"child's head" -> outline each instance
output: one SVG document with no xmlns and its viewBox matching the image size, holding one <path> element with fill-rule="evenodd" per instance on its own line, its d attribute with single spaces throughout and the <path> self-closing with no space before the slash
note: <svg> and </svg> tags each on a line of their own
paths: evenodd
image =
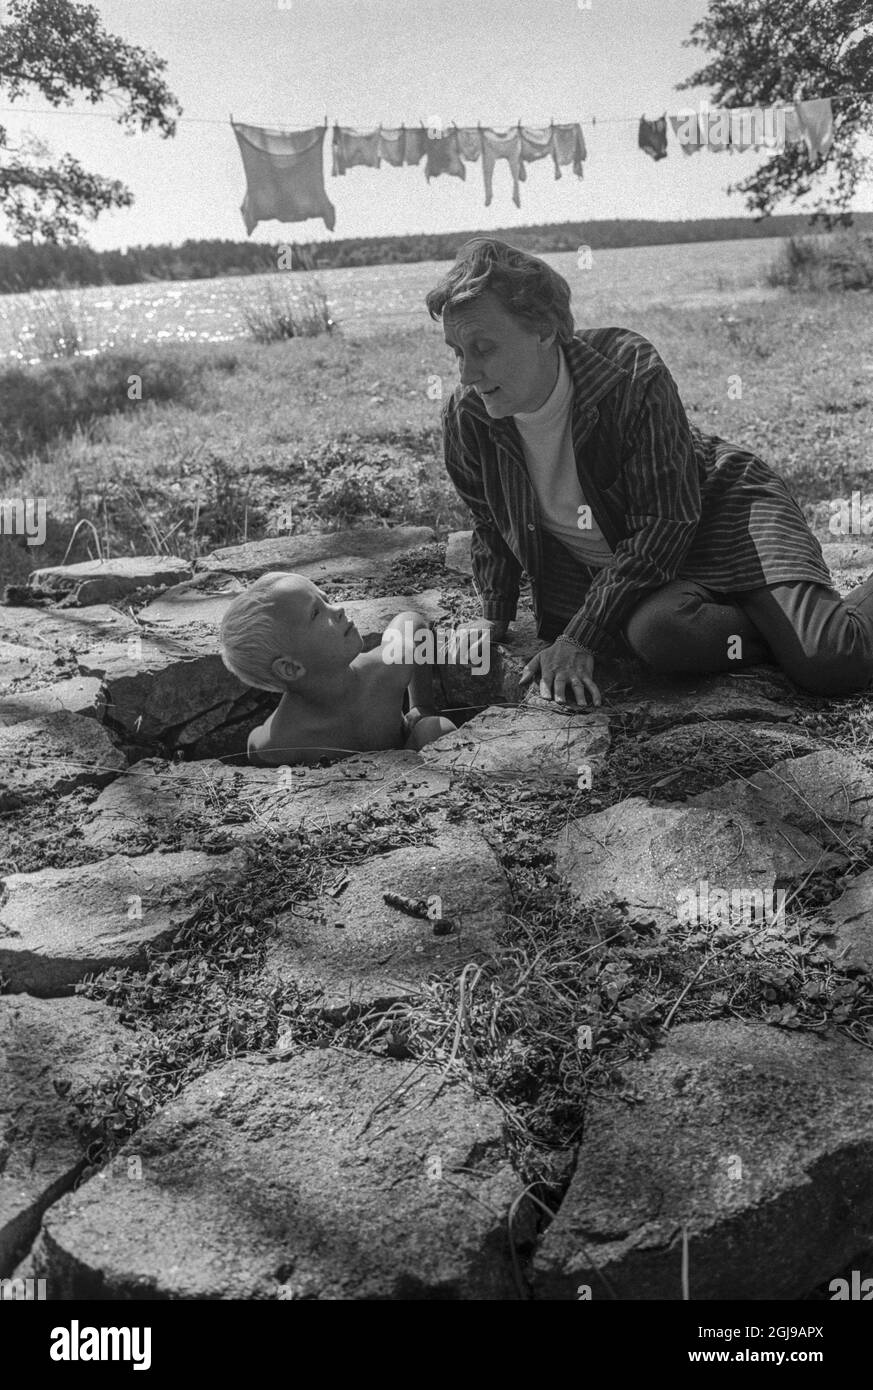
<svg viewBox="0 0 873 1390">
<path fill-rule="evenodd" d="M 347 664 L 362 650 L 363 642 L 354 624 L 349 622 L 341 605 L 330 605 L 316 586 L 302 575 L 273 571 L 262 576 L 228 606 L 220 627 L 219 649 L 224 665 L 246 685 L 282 693 L 307 676 L 326 675 Z"/>
</svg>

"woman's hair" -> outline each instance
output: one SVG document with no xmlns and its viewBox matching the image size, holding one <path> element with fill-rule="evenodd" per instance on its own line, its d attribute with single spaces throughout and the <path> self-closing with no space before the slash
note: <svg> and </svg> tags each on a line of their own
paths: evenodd
<svg viewBox="0 0 873 1390">
<path fill-rule="evenodd" d="M 506 312 L 541 334 L 556 330 L 558 342 L 569 342 L 574 335 L 575 325 L 570 307 L 571 291 L 568 282 L 545 262 L 537 257 L 494 238 L 475 237 L 458 249 L 455 262 L 436 287 L 425 296 L 425 303 L 432 319 L 438 319 L 446 309 L 471 301 L 486 291 L 492 292 Z"/>
<path fill-rule="evenodd" d="M 269 573 L 261 577 L 231 603 L 222 619 L 219 635 L 219 652 L 224 665 L 244 683 L 255 688 L 285 693 L 287 686 L 281 683 L 270 668 L 276 658 L 288 655 L 287 647 L 278 642 L 275 618 L 275 600 L 273 591 L 277 577 L 277 573 Z"/>
</svg>

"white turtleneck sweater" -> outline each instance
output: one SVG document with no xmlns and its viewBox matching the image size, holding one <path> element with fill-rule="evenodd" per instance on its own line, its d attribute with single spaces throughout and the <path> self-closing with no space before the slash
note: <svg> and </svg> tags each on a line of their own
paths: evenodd
<svg viewBox="0 0 873 1390">
<path fill-rule="evenodd" d="M 518 412 L 513 417 L 521 438 L 528 471 L 546 529 L 560 541 L 583 563 L 596 568 L 604 567 L 611 560 L 613 553 L 592 516 L 588 526 L 585 512 L 581 512 L 581 519 L 586 522 L 584 529 L 579 526 L 580 510 L 587 505 L 579 483 L 572 441 L 573 382 L 564 353 L 559 349 L 559 370 L 555 386 L 544 404 L 533 412 Z"/>
</svg>

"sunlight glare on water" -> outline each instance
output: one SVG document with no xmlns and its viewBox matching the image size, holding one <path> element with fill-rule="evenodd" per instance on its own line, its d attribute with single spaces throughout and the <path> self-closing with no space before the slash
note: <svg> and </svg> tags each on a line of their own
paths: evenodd
<svg viewBox="0 0 873 1390">
<path fill-rule="evenodd" d="M 303 307 L 309 289 L 321 287 L 327 296 L 329 310 L 340 329 L 354 336 L 366 336 L 387 327 L 422 327 L 423 332 L 434 331 L 422 299 L 450 265 L 449 261 L 399 264 L 212 279 L 0 295 L 0 360 L 23 363 L 39 361 L 40 325 L 69 311 L 83 341 L 82 355 L 149 342 L 227 342 L 248 337 L 242 311 L 246 302 L 256 304 L 271 294 Z M 595 250 L 591 269 L 580 268 L 576 251 L 545 253 L 542 257 L 570 282 L 577 322 L 608 321 L 659 302 L 688 307 L 767 298 L 780 292 L 764 287 L 763 273 L 779 252 L 780 238 Z"/>
</svg>

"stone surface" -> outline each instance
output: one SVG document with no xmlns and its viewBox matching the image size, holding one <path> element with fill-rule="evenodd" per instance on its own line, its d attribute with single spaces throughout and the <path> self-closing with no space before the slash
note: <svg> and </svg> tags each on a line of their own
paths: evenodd
<svg viewBox="0 0 873 1390">
<path fill-rule="evenodd" d="M 210 885 L 232 883 L 243 871 L 246 858 L 240 849 L 219 857 L 189 850 L 171 854 L 147 854 L 132 859 L 119 855 L 77 868 L 47 869 L 28 874 L 12 874 L 0 879 L 0 969 L 12 990 L 47 996 L 71 993 L 77 980 L 113 966 L 139 968 L 146 964 L 146 946 L 164 946 L 201 903 Z"/>
<path fill-rule="evenodd" d="M 630 698 L 613 702 L 610 706 L 612 717 L 626 728 L 655 730 L 673 725 L 702 722 L 708 720 L 757 720 L 771 722 L 795 719 L 795 711 L 786 701 L 791 698 L 790 685 L 774 670 L 767 668 L 766 674 L 751 670 L 741 676 L 677 677 L 670 682 L 642 674 Z"/>
<path fill-rule="evenodd" d="M 873 1211 L 873 1055 L 843 1038 L 831 1041 L 759 1025 L 732 1021 L 683 1025 L 670 1034 L 666 1045 L 645 1062 L 622 1065 L 625 1082 L 638 1099 L 632 1107 L 613 1098 L 590 1104 L 575 1174 L 556 1218 L 544 1236 L 534 1261 L 534 1296 L 542 1300 L 577 1300 L 579 1285 L 588 1285 L 593 1300 L 681 1300 L 682 1230 L 687 1231 L 690 1299 L 695 1300 L 790 1300 L 800 1298 L 867 1247 Z"/>
<path fill-rule="evenodd" d="M 109 640 L 120 641 L 139 630 L 135 620 L 106 604 L 96 604 L 82 610 L 20 606 L 0 606 L 0 639 L 12 642 L 18 642 L 53 653 L 62 654 L 82 651 Z"/>
<path fill-rule="evenodd" d="M 873 537 L 861 537 L 854 539 L 822 543 L 822 553 L 825 563 L 832 572 L 867 571 L 873 570 Z M 861 578 L 860 574 L 854 578 Z"/>
<path fill-rule="evenodd" d="M 115 1013 L 104 1004 L 81 999 L 45 1000 L 5 995 L 0 998 L 0 1278 L 9 1276 L 35 1236 L 43 1210 L 72 1185 L 85 1165 L 85 1152 L 74 1125 L 73 1103 L 91 1087 L 107 1080 L 113 1069 L 134 1052 L 134 1034 L 118 1025 Z"/>
<path fill-rule="evenodd" d="M 242 842 L 274 832 L 300 827 L 314 831 L 342 821 L 368 801 L 380 806 L 433 801 L 437 807 L 451 785 L 446 773 L 424 766 L 417 753 L 401 750 L 360 755 L 324 768 L 307 767 L 266 769 L 231 766 L 213 761 L 170 763 L 163 759 L 143 759 L 103 791 L 81 820 L 84 842 L 104 849 L 140 853 L 174 832 L 183 822 L 202 835 L 216 830 Z"/>
<path fill-rule="evenodd" d="M 28 586 L 59 595 L 75 595 L 76 601 L 83 605 L 108 603 L 140 587 L 174 584 L 192 574 L 191 566 L 181 558 L 166 556 L 143 556 L 139 557 L 121 557 L 104 561 L 87 561 L 70 565 L 45 567 L 33 571 L 29 577 Z"/>
<path fill-rule="evenodd" d="M 828 748 L 801 757 L 781 761 L 766 770 L 689 798 L 688 804 L 725 810 L 732 807 L 755 819 L 780 819 L 807 832 L 823 843 L 833 846 L 844 846 L 860 836 L 868 836 L 873 830 L 873 771 L 856 757 Z"/>
<path fill-rule="evenodd" d="M 609 746 L 608 717 L 601 711 L 569 715 L 555 707 L 538 709 L 491 706 L 457 730 L 424 747 L 420 756 L 425 763 L 454 773 L 473 770 L 528 779 L 533 775 L 577 779 L 579 766 L 587 762 L 594 772 L 601 765 Z"/>
<path fill-rule="evenodd" d="M 873 976 L 873 869 L 867 869 L 852 880 L 842 895 L 822 909 L 822 917 L 833 922 L 835 927 L 835 940 L 833 948 L 835 959 L 841 968 L 862 970 Z"/>
<path fill-rule="evenodd" d="M 627 902 L 634 912 L 667 928 L 675 923 L 681 895 L 696 890 L 701 881 L 727 892 L 759 889 L 767 896 L 781 882 L 792 882 L 813 867 L 824 868 L 838 861 L 804 832 L 773 819 L 759 824 L 738 812 L 683 806 L 653 807 L 640 797 L 619 802 L 606 810 L 571 822 L 548 843 L 556 854 L 556 869 L 567 879 L 577 900 L 585 905 L 602 896 Z"/>
<path fill-rule="evenodd" d="M 472 530 L 449 533 L 447 541 L 445 559 L 445 566 L 448 570 L 464 575 L 473 576 L 471 550 Z"/>
<path fill-rule="evenodd" d="M 283 536 L 220 549 L 198 560 L 197 571 L 218 571 L 242 577 L 254 578 L 273 570 L 291 571 L 308 577 L 317 585 L 320 580 L 347 577 L 375 577 L 382 573 L 388 563 L 402 553 L 435 540 L 435 532 L 429 527 L 402 527 L 349 527 L 340 531 L 296 536 Z"/>
<path fill-rule="evenodd" d="M 333 1017 L 413 993 L 431 971 L 461 970 L 468 961 L 484 959 L 494 953 L 510 902 L 508 885 L 496 857 L 484 837 L 472 827 L 443 826 L 434 844 L 399 849 L 336 873 L 336 877 L 314 901 L 300 903 L 275 919 L 280 935 L 268 948 L 266 965 L 286 982 L 323 987 L 322 1008 Z M 435 935 L 432 921 L 412 916 L 383 901 L 385 892 L 432 904 L 436 915 L 449 919 L 456 928 L 448 935 Z"/>
<path fill-rule="evenodd" d="M 176 747 L 177 732 L 197 721 L 187 738 L 190 742 L 232 718 L 234 705 L 251 691 L 226 668 L 211 643 L 197 636 L 182 641 L 164 634 L 97 646 L 78 660 L 79 673 L 101 678 L 107 693 L 107 719 L 129 738 L 143 745 L 163 740 Z"/>
<path fill-rule="evenodd" d="M 235 1060 L 198 1079 L 133 1138 L 129 1146 L 142 1162 L 143 1180 L 125 1185 L 91 1181 L 64 1197 L 45 1217 L 33 1261 L 59 1298 L 290 1299 L 341 1301 L 513 1299 L 514 1293 L 507 1236 L 507 1211 L 522 1187 L 502 1152 L 500 1111 L 456 1085 L 439 1088 L 442 1078 L 410 1063 L 390 1062 L 336 1049 L 318 1049 L 271 1064 Z M 530 1239 L 529 1217 L 522 1211 L 515 1239 Z"/>
<path fill-rule="evenodd" d="M 101 681 L 91 677 L 76 677 L 32 690 L 21 691 L 17 694 L 0 699 L 0 728 L 64 711 L 102 721 L 105 712 L 106 700 Z"/>
<path fill-rule="evenodd" d="M 234 576 L 207 572 L 170 588 L 138 612 L 138 620 L 148 627 L 169 628 L 183 631 L 191 627 L 217 634 L 225 612 L 235 597 L 244 591 L 246 586 Z"/>
<path fill-rule="evenodd" d="M 61 711 L 0 727 L 0 807 L 4 800 L 32 800 L 52 794 L 60 794 L 82 785 L 103 786 L 127 766 L 126 756 L 112 741 L 108 733 L 97 720 L 66 711 Z"/>
</svg>

